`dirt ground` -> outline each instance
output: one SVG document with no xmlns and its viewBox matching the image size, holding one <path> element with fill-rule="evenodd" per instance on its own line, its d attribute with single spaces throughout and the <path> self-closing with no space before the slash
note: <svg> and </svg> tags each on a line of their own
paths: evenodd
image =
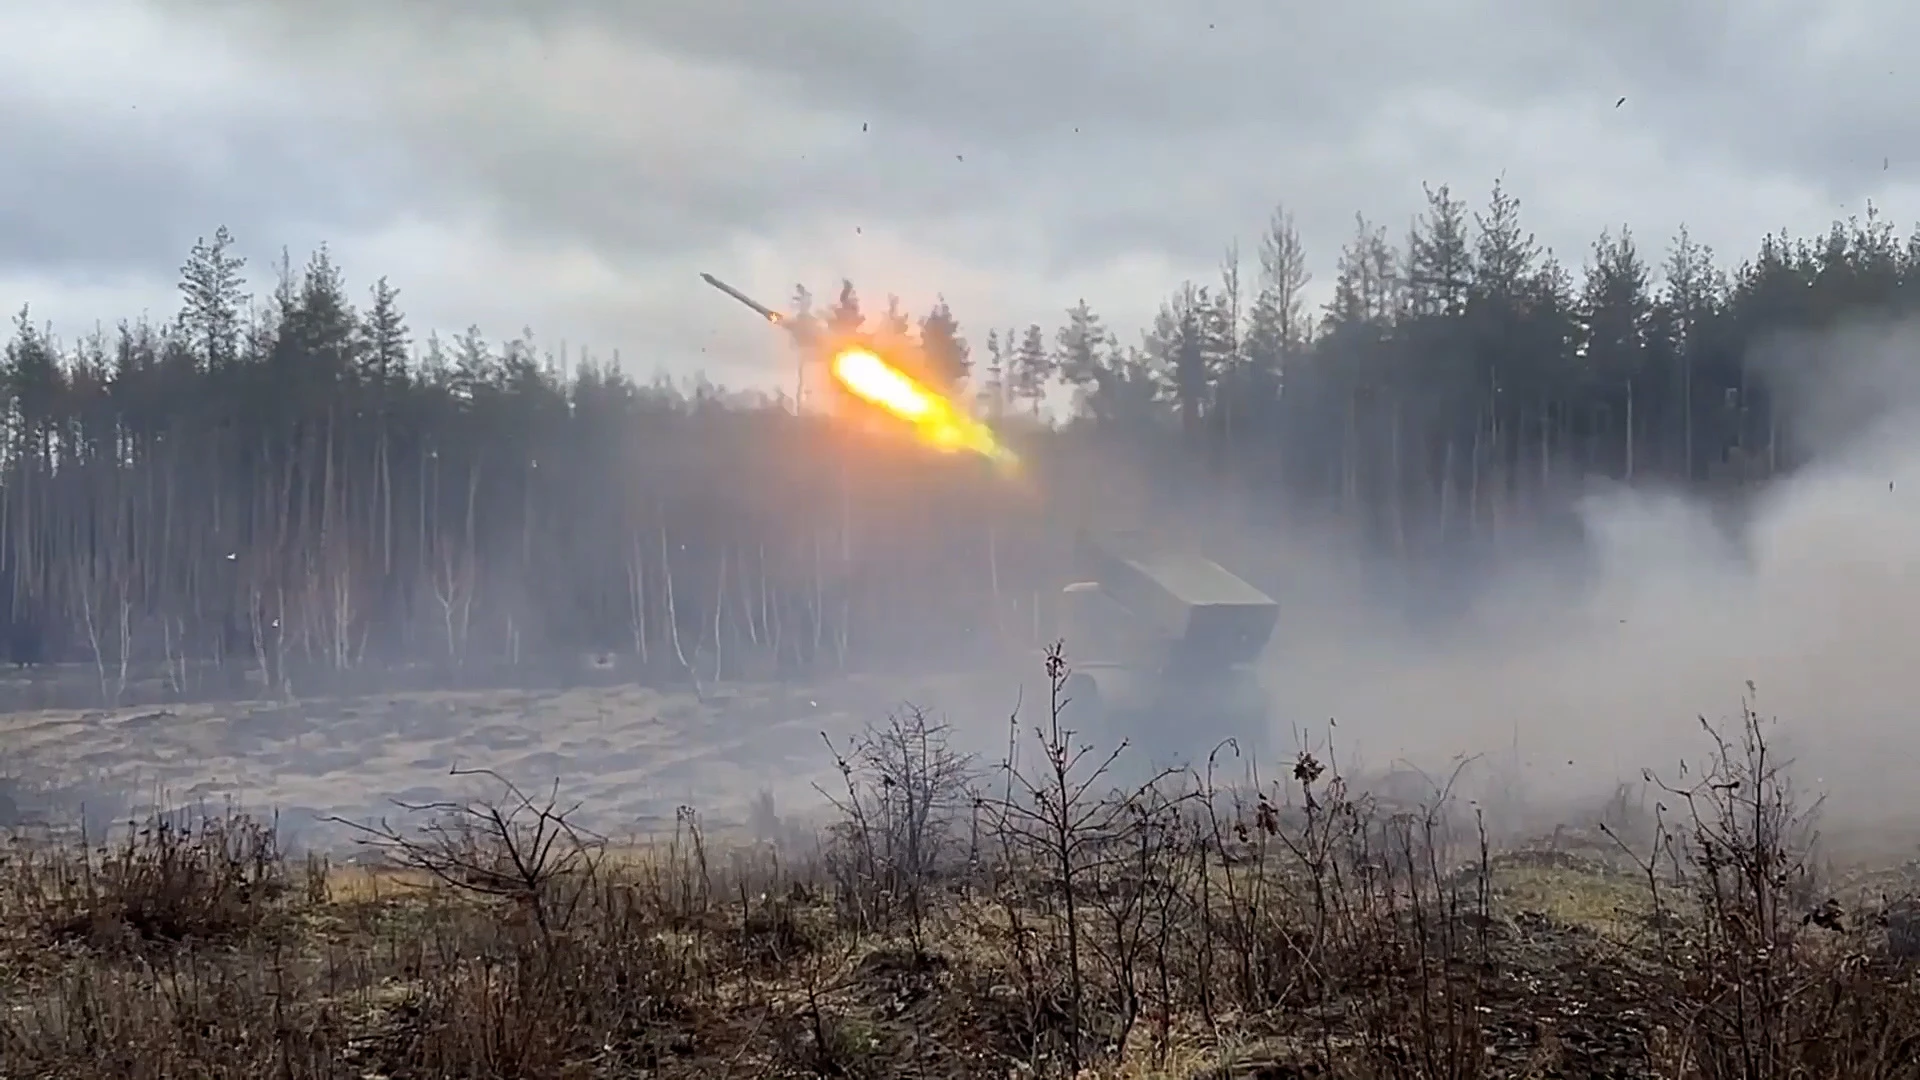
<svg viewBox="0 0 1920 1080">
<path fill-rule="evenodd" d="M 1310 1077 L 1920 1077 L 1920 869 L 1909 847 L 1824 854 L 1776 774 L 1755 764 L 1755 724 L 1683 800 L 1616 799 L 1570 809 L 1534 832 L 1489 837 L 1487 805 L 1459 798 L 1426 804 L 1303 760 L 1262 794 L 1047 788 L 993 795 L 948 779 L 924 727 L 899 729 L 898 775 L 872 757 L 841 778 L 821 734 L 842 739 L 910 703 L 961 717 L 957 750 L 991 750 L 1007 709 L 960 686 L 848 680 L 829 688 L 736 688 L 695 697 L 629 688 L 418 694 L 267 705 L 16 714 L 0 720 L 19 772 L 63 779 L 64 793 L 18 809 L 53 814 L 87 789 L 119 798 L 116 813 L 231 798 L 255 813 L 279 810 L 282 830 L 218 812 L 183 829 L 144 821 L 88 848 L 29 827 L 0 847 L 0 1076 L 159 1077 L 1034 1077 L 1275 1080 Z M 351 863 L 286 855 L 287 846 L 340 850 L 352 833 L 323 819 L 401 817 L 391 801 L 429 802 L 471 794 L 454 768 L 493 770 L 531 789 L 559 780 L 572 822 L 634 847 L 585 844 L 538 816 L 511 824 L 470 811 L 477 833 L 427 835 Z M 828 806 L 815 785 L 854 797 L 807 827 L 809 850 L 778 834 L 788 813 Z"/>
<path fill-rule="evenodd" d="M 332 848 L 349 835 L 327 820 L 369 821 L 396 811 L 394 800 L 413 804 L 488 795 L 497 781 L 451 775 L 451 770 L 490 770 L 518 785 L 544 788 L 558 781 L 568 798 L 581 804 L 577 822 L 615 837 L 645 836 L 672 825 L 677 806 L 695 806 L 713 829 L 744 827 L 768 796 L 783 813 L 821 805 L 815 783 L 833 780 L 832 757 L 821 736 L 840 740 L 911 705 L 933 710 L 982 737 L 976 750 L 1005 739 L 1005 715 L 989 718 L 979 703 L 978 681 L 852 677 L 818 685 L 728 685 L 675 694 L 632 685 L 551 690 L 443 692 L 99 710 L 46 710 L 0 714 L 0 775 L 14 779 L 17 820 L 69 819 L 82 812 L 95 828 L 151 808 L 235 802 L 254 813 L 277 814 L 288 843 Z"/>
<path fill-rule="evenodd" d="M 1178 888 L 1117 903 L 1109 890 L 1126 879 L 1085 870 L 1080 930 L 1062 923 L 1057 906 L 1000 874 L 937 884 L 923 920 L 871 906 L 886 890 L 825 863 L 738 862 L 684 843 L 596 871 L 597 888 L 574 893 L 563 869 L 522 891 L 388 868 L 301 866 L 260 856 L 261 836 L 232 821 L 191 838 L 147 834 L 91 857 L 45 852 L 0 858 L 0 1050 L 37 1077 L 553 1077 L 1073 1077 L 1077 1080 L 1294 1080 L 1307 1077 L 1710 1077 L 1774 1047 L 1779 1059 L 1740 1076 L 1912 1077 L 1920 1029 L 1912 961 L 1893 958 L 1884 918 L 1781 919 L 1778 962 L 1704 932 L 1682 892 L 1658 902 L 1632 860 L 1602 833 L 1565 831 L 1514 848 L 1410 872 L 1373 904 L 1345 855 L 1335 875 L 1304 875 L 1280 844 L 1262 870 L 1245 841 L 1199 842 L 1227 863 L 1191 877 L 1171 849 L 1158 857 Z M 1731 1024 L 1719 995 L 1777 995 L 1792 1022 Z M 1911 887 L 1911 868 L 1884 868 L 1871 888 Z"/>
</svg>

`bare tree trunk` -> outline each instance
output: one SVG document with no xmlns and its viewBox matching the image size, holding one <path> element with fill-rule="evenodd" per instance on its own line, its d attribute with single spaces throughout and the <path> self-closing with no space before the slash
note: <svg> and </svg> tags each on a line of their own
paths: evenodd
<svg viewBox="0 0 1920 1080">
<path fill-rule="evenodd" d="M 645 578 L 646 574 L 639 536 L 637 532 L 631 538 L 628 565 L 629 600 L 631 612 L 631 627 L 636 655 L 643 671 L 650 665 L 649 641 L 647 629 L 649 612 Z"/>
<path fill-rule="evenodd" d="M 1482 437 L 1484 426 L 1477 417 L 1474 427 L 1473 441 L 1470 451 L 1470 468 L 1468 502 L 1469 534 L 1477 539 L 1480 529 L 1482 500 L 1481 483 L 1484 452 Z"/>
<path fill-rule="evenodd" d="M 1695 478 L 1694 433 L 1694 411 L 1692 397 L 1693 365 L 1693 343 L 1690 339 L 1683 347 L 1681 407 L 1683 412 L 1682 428 L 1683 438 L 1683 476 L 1686 483 L 1691 484 Z"/>
<path fill-rule="evenodd" d="M 383 400 L 376 453 L 376 488 L 380 504 L 380 523 L 384 574 L 390 579 L 394 572 L 394 527 L 393 494 L 390 448 L 390 434 Z M 386 391 L 382 388 L 383 399 Z"/>
<path fill-rule="evenodd" d="M 1540 407 L 1539 424 L 1537 494 L 1536 505 L 1544 503 L 1551 489 L 1552 479 L 1552 434 L 1554 429 L 1551 402 L 1543 402 Z"/>
<path fill-rule="evenodd" d="M 285 635 L 284 630 L 287 615 L 286 592 L 283 587 L 276 590 L 276 616 L 271 623 L 275 633 L 273 638 L 275 671 L 278 675 L 278 685 L 276 689 L 282 700 L 291 701 L 294 694 L 290 672 L 288 672 L 285 661 Z"/>
<path fill-rule="evenodd" d="M 352 630 L 355 620 L 350 569 L 341 565 L 333 574 L 331 616 L 330 658 L 335 671 L 343 672 L 354 666 Z"/>
<path fill-rule="evenodd" d="M 726 610 L 726 587 L 728 556 L 728 549 L 722 546 L 716 582 L 716 595 L 711 628 L 714 653 L 714 667 L 713 682 L 718 683 L 722 680 L 723 670 L 723 617 Z"/>
<path fill-rule="evenodd" d="M 1358 501 L 1358 488 L 1359 484 L 1357 456 L 1358 436 L 1357 397 L 1350 391 L 1346 397 L 1341 454 L 1342 470 L 1340 502 L 1342 513 L 1349 515 L 1354 514 Z"/>
<path fill-rule="evenodd" d="M 94 607 L 91 595 L 91 588 L 83 587 L 79 590 L 80 594 L 84 628 L 94 660 L 103 708 L 115 708 L 118 702 L 110 687 L 99 629 L 94 614 Z"/>
<path fill-rule="evenodd" d="M 813 530 L 812 561 L 813 602 L 812 607 L 812 648 L 808 662 L 817 664 L 824 653 L 824 588 L 819 529 Z"/>
<path fill-rule="evenodd" d="M 1779 436 L 1778 411 L 1775 407 L 1773 394 L 1769 392 L 1766 397 L 1767 431 L 1766 456 L 1767 466 L 1766 478 L 1771 479 L 1778 474 L 1779 458 L 1778 452 Z"/>
<path fill-rule="evenodd" d="M 669 551 L 669 544 L 666 529 L 663 524 L 659 530 L 666 604 L 670 638 L 676 660 L 693 680 L 696 697 L 705 700 L 700 685 L 699 674 L 684 652 L 679 631 L 679 623 L 675 597 L 674 580 Z"/>
<path fill-rule="evenodd" d="M 1402 451 L 1402 406 L 1396 395 L 1392 404 L 1392 415 L 1390 421 L 1390 440 L 1389 493 L 1395 549 L 1403 564 L 1408 554 L 1406 515 L 1403 503 L 1406 490 L 1403 474 Z"/>
<path fill-rule="evenodd" d="M 850 644 L 850 626 L 852 619 L 852 554 L 850 488 L 848 463 L 846 459 L 849 449 L 843 444 L 840 448 L 841 457 L 839 474 L 840 536 L 840 569 L 838 580 L 841 602 L 840 618 L 836 627 L 836 649 L 838 669 L 843 672 L 847 669 Z M 1035 410 L 1037 416 L 1038 404 L 1036 400 Z"/>
<path fill-rule="evenodd" d="M 779 668 L 781 661 L 782 631 L 779 616 L 780 605 L 773 601 L 767 572 L 765 542 L 759 545 L 759 607 L 761 623 L 766 635 L 767 647 L 775 669 Z"/>
<path fill-rule="evenodd" d="M 263 694 L 270 695 L 273 691 L 276 679 L 267 648 L 263 609 L 263 599 L 257 587 L 251 593 L 249 608 L 249 621 L 251 641 L 262 684 Z"/>
<path fill-rule="evenodd" d="M 1635 442 L 1635 406 L 1633 381 L 1629 378 L 1626 383 L 1625 481 L 1630 484 L 1634 481 L 1636 473 Z"/>
<path fill-rule="evenodd" d="M 183 621 L 162 612 L 161 619 L 163 652 L 169 688 L 174 695 L 183 697 L 189 692 L 188 679 L 188 647 Z M 176 620 L 182 628 L 176 633 Z"/>
<path fill-rule="evenodd" d="M 132 604 L 126 593 L 125 583 L 123 578 L 117 614 L 118 638 L 118 667 L 112 703 L 117 706 L 124 698 L 129 679 L 132 648 Z"/>
<path fill-rule="evenodd" d="M 997 542 L 998 528 L 990 519 L 987 524 L 987 549 L 991 596 L 990 597 L 996 633 L 1001 647 L 1006 647 L 1010 636 L 1005 623 L 1004 613 L 1005 603 L 1002 592 L 997 553 L 998 547 Z"/>
</svg>

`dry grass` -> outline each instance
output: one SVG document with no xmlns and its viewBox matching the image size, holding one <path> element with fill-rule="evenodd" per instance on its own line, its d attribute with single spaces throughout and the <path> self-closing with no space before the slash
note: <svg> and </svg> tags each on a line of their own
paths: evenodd
<svg viewBox="0 0 1920 1080">
<path fill-rule="evenodd" d="M 1052 713 L 994 770 L 949 751 L 939 724 L 905 715 L 834 751 L 844 784 L 832 794 L 841 819 L 815 852 L 710 845 L 691 809 L 671 839 L 645 852 L 617 851 L 573 826 L 558 794 L 503 789 L 494 801 L 419 807 L 400 827 L 367 831 L 374 866 L 332 866 L 283 856 L 269 827 L 232 812 L 134 828 L 105 844 L 15 839 L 0 874 L 0 1076 L 150 1078 L 963 1076 L 1232 1077 L 1643 1076 L 1721 1078 L 1920 1076 L 1920 937 L 1900 902 L 1858 910 L 1828 898 L 1808 865 L 1810 813 L 1794 805 L 1754 716 L 1705 741 L 1712 763 L 1696 787 L 1664 788 L 1658 812 L 1610 814 L 1597 830 L 1497 850 L 1443 790 L 1421 807 L 1377 807 L 1327 761 L 1302 756 L 1286 781 L 1261 792 L 1216 791 L 1208 776 L 1168 775 L 1115 791 L 1111 758 L 1079 749 Z"/>
</svg>

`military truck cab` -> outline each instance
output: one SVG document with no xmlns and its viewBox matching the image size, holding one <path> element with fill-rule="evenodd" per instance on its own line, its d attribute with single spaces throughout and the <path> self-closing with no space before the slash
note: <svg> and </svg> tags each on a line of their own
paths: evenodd
<svg viewBox="0 0 1920 1080">
<path fill-rule="evenodd" d="M 1278 603 L 1255 587 L 1199 554 L 1153 547 L 1132 534 L 1081 534 L 1076 551 L 1079 580 L 1062 589 L 1058 625 L 1069 666 L 1065 720 L 1088 736 L 1126 738 L 1161 764 L 1198 763 L 1222 740 L 1234 736 L 1246 747 L 1264 743 L 1270 721 L 1269 697 L 1253 668 L 1277 627 Z"/>
</svg>

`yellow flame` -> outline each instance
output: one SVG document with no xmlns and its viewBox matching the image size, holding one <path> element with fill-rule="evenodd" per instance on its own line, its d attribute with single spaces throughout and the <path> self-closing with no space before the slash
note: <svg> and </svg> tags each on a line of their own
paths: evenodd
<svg viewBox="0 0 1920 1080">
<path fill-rule="evenodd" d="M 945 452 L 971 451 L 1008 466 L 1016 463 L 1015 456 L 997 441 L 992 431 L 942 395 L 925 386 L 871 351 L 852 347 L 835 354 L 831 366 L 832 375 L 852 394 L 909 424 L 924 442 Z"/>
</svg>

